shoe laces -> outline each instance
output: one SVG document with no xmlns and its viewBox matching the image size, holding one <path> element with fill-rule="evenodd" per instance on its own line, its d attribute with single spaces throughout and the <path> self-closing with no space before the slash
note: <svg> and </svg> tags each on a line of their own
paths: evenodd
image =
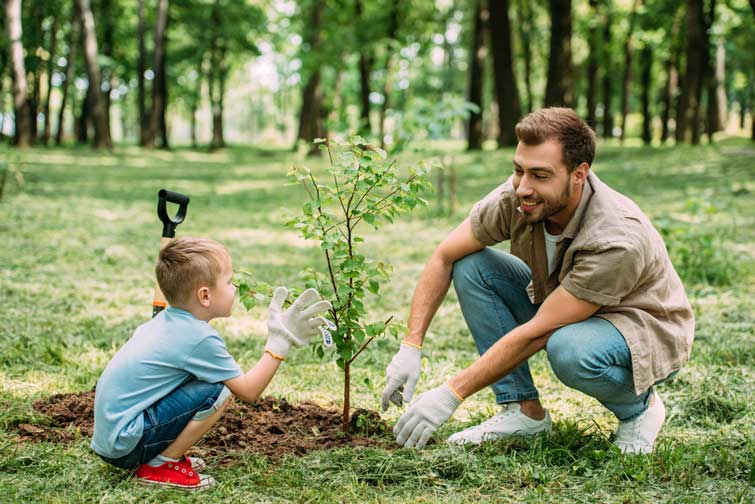
<svg viewBox="0 0 755 504">
<path fill-rule="evenodd" d="M 490 427 L 494 427 L 498 425 L 503 420 L 516 414 L 517 411 L 508 407 L 508 405 L 504 405 L 500 411 L 491 417 L 484 421 L 479 424 L 476 428 L 484 430 Z"/>
</svg>

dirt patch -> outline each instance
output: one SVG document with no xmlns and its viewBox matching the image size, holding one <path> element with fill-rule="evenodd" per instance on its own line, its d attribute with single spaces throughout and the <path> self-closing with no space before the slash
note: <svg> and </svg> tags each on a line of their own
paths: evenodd
<svg viewBox="0 0 755 504">
<path fill-rule="evenodd" d="M 231 451 L 245 451 L 259 453 L 275 458 L 288 454 L 302 455 L 310 451 L 342 447 L 379 446 L 389 449 L 392 445 L 387 426 L 376 412 L 360 409 L 352 413 L 350 432 L 347 436 L 342 431 L 340 410 L 327 409 L 310 402 L 292 404 L 284 399 L 265 397 L 253 403 L 236 402 L 190 453 L 226 459 Z M 74 394 L 58 394 L 34 403 L 34 409 L 46 418 L 47 422 L 18 424 L 17 430 L 22 441 L 46 441 L 67 443 L 82 437 L 92 437 L 94 417 L 93 411 L 94 391 Z"/>
</svg>

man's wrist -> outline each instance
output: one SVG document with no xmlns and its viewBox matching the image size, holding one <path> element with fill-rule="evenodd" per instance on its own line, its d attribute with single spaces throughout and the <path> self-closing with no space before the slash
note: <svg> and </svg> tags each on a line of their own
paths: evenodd
<svg viewBox="0 0 755 504">
<path fill-rule="evenodd" d="M 417 349 L 418 350 L 422 350 L 422 345 L 406 339 L 405 339 L 401 341 L 401 345 L 406 345 Z"/>
</svg>

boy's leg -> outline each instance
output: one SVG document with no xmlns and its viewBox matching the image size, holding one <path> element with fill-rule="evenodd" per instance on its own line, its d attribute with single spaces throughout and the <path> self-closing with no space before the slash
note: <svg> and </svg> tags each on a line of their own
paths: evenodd
<svg viewBox="0 0 755 504">
<path fill-rule="evenodd" d="M 219 398 L 218 402 L 223 401 L 217 408 L 215 406 L 206 412 L 199 412 L 186 426 L 176 439 L 166 448 L 161 453 L 162 456 L 169 458 L 179 459 L 217 422 L 234 399 L 229 394 L 224 400 Z"/>
</svg>

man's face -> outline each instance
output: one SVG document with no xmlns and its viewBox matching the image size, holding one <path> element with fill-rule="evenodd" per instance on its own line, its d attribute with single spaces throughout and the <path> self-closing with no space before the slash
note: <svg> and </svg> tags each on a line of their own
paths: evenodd
<svg viewBox="0 0 755 504">
<path fill-rule="evenodd" d="M 566 210 L 572 198 L 572 177 L 562 159 L 562 149 L 560 143 L 555 140 L 548 140 L 538 146 L 532 146 L 519 142 L 514 157 L 514 173 L 512 182 L 519 200 L 521 211 L 526 221 L 530 224 L 535 224 L 554 216 Z"/>
</svg>

